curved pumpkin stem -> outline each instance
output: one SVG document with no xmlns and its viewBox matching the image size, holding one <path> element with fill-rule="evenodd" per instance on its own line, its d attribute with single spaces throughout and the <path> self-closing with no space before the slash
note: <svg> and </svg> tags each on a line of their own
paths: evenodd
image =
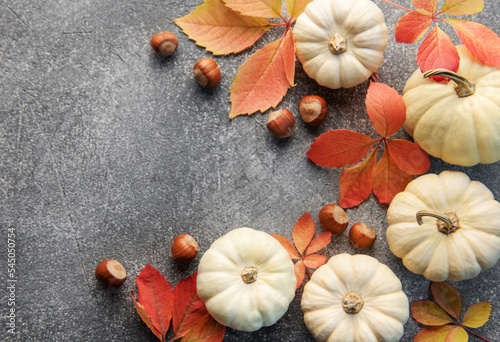
<svg viewBox="0 0 500 342">
<path fill-rule="evenodd" d="M 433 69 L 428 71 L 423 74 L 423 77 L 426 78 L 434 76 L 440 76 L 448 78 L 455 82 L 455 89 L 459 97 L 465 97 L 473 95 L 475 92 L 475 83 L 470 81 L 464 77 L 452 71 L 442 68 L 437 69 Z"/>
<path fill-rule="evenodd" d="M 434 211 L 425 210 L 421 210 L 416 213 L 417 224 L 421 225 L 424 223 L 422 218 L 426 216 L 434 217 L 434 218 L 438 219 L 437 223 L 437 227 L 439 231 L 447 235 L 454 232 L 459 228 L 458 219 L 455 213 L 442 213 Z"/>
</svg>

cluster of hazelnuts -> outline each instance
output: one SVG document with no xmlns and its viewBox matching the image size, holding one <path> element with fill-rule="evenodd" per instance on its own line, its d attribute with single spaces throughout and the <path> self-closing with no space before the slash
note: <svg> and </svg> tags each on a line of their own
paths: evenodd
<svg viewBox="0 0 500 342">
<path fill-rule="evenodd" d="M 193 75 L 196 81 L 202 86 L 208 88 L 212 88 L 218 85 L 221 79 L 221 72 L 219 67 L 213 59 L 209 58 L 204 58 L 195 63 L 193 70 Z M 176 50 L 178 45 L 178 41 L 176 37 L 173 33 L 165 31 L 153 35 L 151 39 L 151 45 L 156 54 L 160 56 L 165 57 L 172 55 Z"/>
<path fill-rule="evenodd" d="M 345 231 L 349 224 L 349 218 L 343 209 L 339 206 L 335 204 L 328 204 L 321 209 L 319 213 L 319 219 L 320 223 L 324 229 L 333 233 L 334 234 L 339 234 Z M 371 247 L 375 241 L 377 236 L 375 231 L 370 227 L 363 223 L 357 222 L 349 229 L 349 238 L 354 248 L 359 248 L 363 249 Z"/>
<path fill-rule="evenodd" d="M 327 113 L 327 107 L 326 102 L 322 97 L 315 95 L 310 95 L 302 98 L 299 103 L 298 108 L 299 113 L 302 119 L 307 125 L 314 126 L 320 125 L 326 117 Z M 268 130 L 275 136 L 279 138 L 285 138 L 290 136 L 293 134 L 295 125 L 295 119 L 293 114 L 287 109 L 281 109 L 270 113 L 268 118 L 267 125 Z"/>
</svg>

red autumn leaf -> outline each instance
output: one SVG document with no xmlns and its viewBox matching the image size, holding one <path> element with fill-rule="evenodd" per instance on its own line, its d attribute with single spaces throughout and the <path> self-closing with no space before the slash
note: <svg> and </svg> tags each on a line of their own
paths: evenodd
<svg viewBox="0 0 500 342">
<path fill-rule="evenodd" d="M 240 13 L 245 16 L 261 17 L 266 18 L 275 18 L 281 16 L 281 0 L 255 0 L 251 1 L 245 0 L 224 0 L 227 6 Z"/>
<path fill-rule="evenodd" d="M 282 99 L 291 85 L 293 85 L 293 77 L 295 70 L 295 47 L 293 39 L 292 30 L 288 29 L 286 33 L 282 38 L 267 45 L 249 57 L 249 59 L 240 67 L 236 76 L 230 89 L 230 102 L 232 103 L 229 117 L 233 118 L 239 115 L 247 114 L 251 114 L 259 111 L 263 112 L 272 107 L 276 107 Z"/>
<path fill-rule="evenodd" d="M 305 255 L 309 255 L 316 252 L 320 250 L 330 243 L 331 242 L 332 234 L 331 232 L 325 232 L 323 233 L 312 240 L 307 249 Z"/>
<path fill-rule="evenodd" d="M 439 305 L 429 300 L 425 300 L 423 301 L 415 301 L 411 303 L 411 316 L 418 322 L 426 325 L 433 326 L 438 326 L 454 322 Z"/>
<path fill-rule="evenodd" d="M 171 285 L 160 272 L 148 264 L 147 264 L 137 277 L 136 282 L 138 289 L 138 301 L 144 308 L 147 313 L 151 318 L 152 326 L 163 336 L 165 336 L 169 328 L 172 316 L 173 300 L 173 293 Z"/>
<path fill-rule="evenodd" d="M 293 241 L 299 253 L 303 256 L 307 247 L 311 241 L 314 235 L 315 227 L 313 219 L 309 213 L 304 213 L 294 226 L 292 231 L 292 235 Z"/>
<path fill-rule="evenodd" d="M 392 135 L 398 131 L 404 123 L 406 116 L 406 110 L 403 98 L 396 90 L 382 83 L 372 81 L 368 89 L 365 102 L 367 113 L 377 133 L 383 137 L 387 137 Z"/>
<path fill-rule="evenodd" d="M 306 154 L 313 162 L 319 165 L 338 168 L 354 164 L 364 157 L 372 148 L 374 143 L 378 141 L 364 134 L 343 129 L 341 130 L 331 130 L 317 137 Z"/>
<path fill-rule="evenodd" d="M 225 332 L 225 326 L 222 325 L 210 316 L 205 320 L 192 329 L 182 338 L 180 342 L 219 342 L 223 341 Z"/>
<path fill-rule="evenodd" d="M 403 191 L 411 180 L 413 180 L 413 176 L 401 170 L 392 159 L 389 154 L 387 147 L 383 155 L 377 163 L 373 171 L 373 191 L 380 203 L 390 204 L 396 194 Z"/>
<path fill-rule="evenodd" d="M 488 321 L 491 314 L 491 305 L 487 302 L 481 302 L 475 304 L 468 308 L 463 318 L 462 325 L 472 328 L 477 328 L 482 326 Z"/>
<path fill-rule="evenodd" d="M 288 14 L 289 14 L 290 18 L 297 18 L 304 10 L 307 4 L 311 2 L 313 0 L 285 0 L 285 2 Z"/>
<path fill-rule="evenodd" d="M 468 20 L 452 19 L 443 19 L 450 24 L 451 24 L 461 41 L 473 55 L 483 63 L 495 66 L 500 66 L 500 39 L 497 34 L 485 26 Z"/>
<path fill-rule="evenodd" d="M 455 318 L 458 319 L 462 310 L 461 297 L 458 291 L 451 285 L 445 282 L 432 282 L 430 287 L 433 298 L 438 305 L 450 315 Z"/>
<path fill-rule="evenodd" d="M 398 167 L 404 172 L 411 175 L 418 175 L 427 172 L 430 167 L 430 162 L 427 154 L 416 144 L 406 140 L 394 139 L 387 139 L 386 147 L 391 158 Z"/>
<path fill-rule="evenodd" d="M 482 11 L 484 7 L 484 0 L 446 0 L 443 6 L 438 14 L 442 14 L 442 13 L 455 16 L 467 15 L 471 15 Z"/>
<path fill-rule="evenodd" d="M 301 259 L 292 243 L 285 237 L 277 234 L 271 234 L 274 238 L 278 240 L 285 250 L 288 252 L 289 256 L 292 260 L 297 259 Z"/>
<path fill-rule="evenodd" d="M 301 260 L 299 260 L 299 261 L 295 263 L 294 268 L 295 275 L 297 279 L 297 283 L 296 288 L 299 288 L 302 283 L 303 283 L 305 275 L 305 266 L 303 261 Z"/>
<path fill-rule="evenodd" d="M 205 0 L 204 4 L 199 6 L 189 14 L 181 18 L 174 19 L 174 21 L 190 39 L 196 41 L 197 45 L 204 47 L 215 55 L 226 55 L 232 53 L 237 53 L 253 45 L 267 30 L 271 28 L 271 23 L 264 19 L 244 16 L 232 10 L 226 6 L 222 0 Z"/>
<path fill-rule="evenodd" d="M 182 338 L 182 336 L 190 334 L 190 331 L 195 330 L 201 325 L 205 326 L 207 322 L 213 320 L 206 308 L 203 302 L 199 297 L 196 290 L 196 278 L 197 274 L 180 281 L 174 288 L 174 304 L 173 319 L 174 339 Z M 224 326 L 213 326 L 214 331 L 224 330 Z"/>
<path fill-rule="evenodd" d="M 414 338 L 412 342 L 429 342 L 444 341 L 448 335 L 455 327 L 451 325 L 445 325 L 443 326 L 429 326 L 424 328 L 420 330 Z"/>
<path fill-rule="evenodd" d="M 343 170 L 340 177 L 340 195 L 339 204 L 344 208 L 350 208 L 356 206 L 366 200 L 370 194 L 372 189 L 372 176 L 375 165 L 378 148 L 375 148 L 365 160 L 349 168 Z"/>
<path fill-rule="evenodd" d="M 413 0 L 412 2 L 413 6 L 417 9 L 421 9 L 426 11 L 431 14 L 433 14 L 434 13 L 436 9 L 438 4 L 438 0 Z"/>
<path fill-rule="evenodd" d="M 157 339 L 163 340 L 163 336 L 162 336 L 161 332 L 156 329 L 152 322 L 151 317 L 146 310 L 143 305 L 136 301 L 133 295 L 133 293 L 131 290 L 131 295 L 135 306 L 138 313 L 141 318 L 146 324 L 151 331 L 159 338 Z"/>
<path fill-rule="evenodd" d="M 321 266 L 326 263 L 327 259 L 325 256 L 317 254 L 311 254 L 307 256 L 306 256 L 303 261 L 305 266 L 309 268 L 315 269 Z"/>
<path fill-rule="evenodd" d="M 435 26 L 429 33 L 422 42 L 418 50 L 417 57 L 417 62 L 422 72 L 438 68 L 444 68 L 453 71 L 457 71 L 459 66 L 459 61 L 460 59 L 456 48 L 451 40 L 439 27 Z M 444 80 L 444 78 L 435 78 L 436 81 Z"/>
<path fill-rule="evenodd" d="M 405 43 L 410 44 L 415 42 L 421 39 L 431 26 L 432 20 L 431 13 L 421 10 L 417 10 L 408 13 L 399 19 L 396 24 L 395 32 L 395 36 L 396 42 L 401 43 Z"/>
</svg>

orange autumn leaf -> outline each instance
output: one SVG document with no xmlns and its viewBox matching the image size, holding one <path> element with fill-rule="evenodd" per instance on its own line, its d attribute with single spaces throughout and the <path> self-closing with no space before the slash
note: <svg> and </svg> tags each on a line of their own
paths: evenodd
<svg viewBox="0 0 500 342">
<path fill-rule="evenodd" d="M 224 4 L 223 0 L 205 0 L 204 4 L 199 6 L 189 14 L 181 18 L 174 19 L 174 21 L 190 39 L 196 41 L 197 45 L 204 47 L 215 55 L 226 55 L 232 53 L 237 53 L 253 45 L 265 32 L 271 28 L 271 23 L 262 18 L 256 18 L 244 16 L 232 10 Z"/>
<path fill-rule="evenodd" d="M 278 240 L 288 253 L 290 258 L 293 260 L 296 259 L 301 259 L 292 243 L 285 237 L 278 234 L 271 234 L 274 238 Z"/>
<path fill-rule="evenodd" d="M 294 271 L 297 281 L 296 288 L 299 288 L 303 282 L 305 277 L 305 266 L 303 261 L 301 260 L 300 260 L 296 262 L 294 266 Z"/>
<path fill-rule="evenodd" d="M 386 148 L 391 158 L 398 167 L 404 172 L 411 175 L 424 174 L 430 167 L 430 162 L 426 153 L 416 144 L 406 140 L 396 139 L 387 139 Z"/>
<path fill-rule="evenodd" d="M 436 303 L 445 311 L 454 318 L 459 319 L 462 308 L 461 297 L 458 291 L 451 285 L 445 282 L 433 282 L 430 287 L 433 298 Z"/>
<path fill-rule="evenodd" d="M 136 310 L 143 321 L 148 327 L 156 336 L 158 339 L 163 340 L 163 337 L 161 332 L 156 329 L 152 322 L 151 317 L 146 310 L 143 305 L 142 306 L 139 302 L 138 303 L 134 297 L 132 290 L 130 293 L 132 297 Z"/>
<path fill-rule="evenodd" d="M 254 0 L 250 1 L 246 0 L 224 0 L 227 6 L 240 13 L 245 16 L 261 17 L 266 18 L 275 18 L 281 16 L 281 0 Z"/>
<path fill-rule="evenodd" d="M 185 336 L 183 336 L 180 342 L 219 342 L 223 341 L 225 332 L 225 327 L 219 323 L 213 318 L 210 315 L 208 318 L 189 331 Z"/>
<path fill-rule="evenodd" d="M 442 13 L 455 16 L 467 15 L 471 15 L 482 11 L 484 7 L 484 0 L 446 0 L 438 14 Z"/>
<path fill-rule="evenodd" d="M 420 330 L 414 338 L 412 342 L 427 342 L 444 341 L 449 334 L 454 328 L 453 326 L 449 325 L 445 325 L 443 326 L 428 326 Z"/>
<path fill-rule="evenodd" d="M 293 83 L 295 68 L 295 47 L 292 32 L 289 28 L 282 38 L 267 45 L 249 57 L 249 59 L 240 67 L 236 76 L 230 89 L 230 94 L 231 109 L 229 117 L 233 118 L 239 115 L 247 114 L 249 115 L 259 111 L 263 112 L 272 107 L 276 107 L 285 95 L 290 87 Z"/>
<path fill-rule="evenodd" d="M 439 326 L 450 323 L 453 323 L 453 321 L 440 306 L 436 303 L 432 301 L 428 300 L 418 301 L 412 302 L 411 307 L 411 316 L 420 323 L 430 326 Z"/>
<path fill-rule="evenodd" d="M 403 98 L 398 94 L 396 90 L 382 83 L 376 82 L 372 82 L 368 89 L 365 102 L 367 113 L 377 133 L 383 137 L 389 137 L 398 131 L 404 123 L 406 116 L 406 108 Z"/>
<path fill-rule="evenodd" d="M 300 255 L 304 255 L 305 250 L 311 241 L 314 235 L 315 227 L 312 217 L 309 213 L 302 214 L 302 216 L 293 227 L 292 234 L 293 241 Z"/>
<path fill-rule="evenodd" d="M 305 266 L 309 268 L 315 269 L 326 263 L 327 259 L 325 256 L 317 254 L 313 254 L 306 256 L 303 260 Z"/>
<path fill-rule="evenodd" d="M 307 4 L 311 2 L 313 0 L 285 0 L 287 11 L 291 19 L 297 18 L 304 10 Z"/>
<path fill-rule="evenodd" d="M 305 255 L 307 256 L 320 250 L 330 243 L 331 242 L 332 234 L 331 232 L 327 231 L 318 236 L 312 240 L 308 247 L 307 247 Z"/>
<path fill-rule="evenodd" d="M 410 44 L 420 40 L 430 27 L 432 23 L 432 18 L 431 14 L 426 11 L 422 10 L 417 10 L 408 13 L 399 19 L 396 24 L 395 32 L 395 36 L 396 42 L 401 43 L 405 43 Z"/>
<path fill-rule="evenodd" d="M 418 49 L 417 58 L 417 62 L 421 71 L 424 72 L 432 69 L 443 68 L 453 71 L 458 71 L 460 57 L 450 37 L 443 32 L 439 27 L 435 26 L 424 39 Z M 441 77 L 435 79 L 437 82 L 445 79 Z"/>
<path fill-rule="evenodd" d="M 421 9 L 426 11 L 431 14 L 435 12 L 438 4 L 438 0 L 412 0 L 412 2 L 413 6 L 417 9 Z"/>
</svg>

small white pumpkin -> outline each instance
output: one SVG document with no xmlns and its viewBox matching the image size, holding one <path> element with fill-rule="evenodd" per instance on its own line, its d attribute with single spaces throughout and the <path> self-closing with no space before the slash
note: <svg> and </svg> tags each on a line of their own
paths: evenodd
<svg viewBox="0 0 500 342">
<path fill-rule="evenodd" d="M 305 285 L 301 303 L 307 328 L 318 342 L 355 342 L 398 341 L 403 335 L 403 326 L 409 318 L 409 303 L 407 297 L 402 290 L 401 283 L 395 274 L 385 265 L 379 262 L 375 258 L 365 255 L 356 255 L 340 254 L 331 258 L 327 263 L 316 270 L 308 283 Z"/>
<path fill-rule="evenodd" d="M 492 193 L 480 182 L 471 180 L 463 172 L 445 171 L 440 174 L 428 174 L 417 178 L 409 183 L 404 191 L 396 195 L 389 207 L 387 215 L 389 226 L 386 232 L 387 241 L 391 250 L 397 257 L 402 258 L 403 264 L 412 272 L 423 275 L 431 281 L 440 282 L 447 280 L 458 281 L 475 277 L 479 272 L 496 264 L 500 256 L 500 203 L 495 200 Z"/>
<path fill-rule="evenodd" d="M 249 228 L 243 227 L 231 231 L 215 241 L 202 257 L 198 268 L 197 283 L 197 292 L 209 312 L 219 323 L 237 330 L 248 331 L 255 331 L 264 326 L 272 325 L 284 315 L 295 295 L 297 281 L 294 272 L 294 265 L 288 254 L 276 239 L 267 233 Z"/>
<path fill-rule="evenodd" d="M 446 162 L 462 166 L 470 166 L 480 163 L 486 164 L 495 162 L 500 160 L 500 69 L 484 65 L 478 60 L 463 46 L 457 46 L 460 58 L 460 66 L 456 74 L 443 69 L 431 70 L 423 75 L 418 68 L 406 83 L 403 97 L 406 107 L 406 120 L 403 128 L 411 135 L 421 148 L 434 157 L 440 158 Z M 449 77 L 452 81 L 445 83 L 438 83 L 426 77 L 437 76 Z"/>
<path fill-rule="evenodd" d="M 293 32 L 296 44 L 296 53 L 303 66 L 305 72 L 321 85 L 332 89 L 353 87 L 365 81 L 377 70 L 383 59 L 383 53 L 388 43 L 388 31 L 382 11 L 370 0 L 314 0 L 307 5 L 304 12 L 298 17 Z"/>
</svg>

